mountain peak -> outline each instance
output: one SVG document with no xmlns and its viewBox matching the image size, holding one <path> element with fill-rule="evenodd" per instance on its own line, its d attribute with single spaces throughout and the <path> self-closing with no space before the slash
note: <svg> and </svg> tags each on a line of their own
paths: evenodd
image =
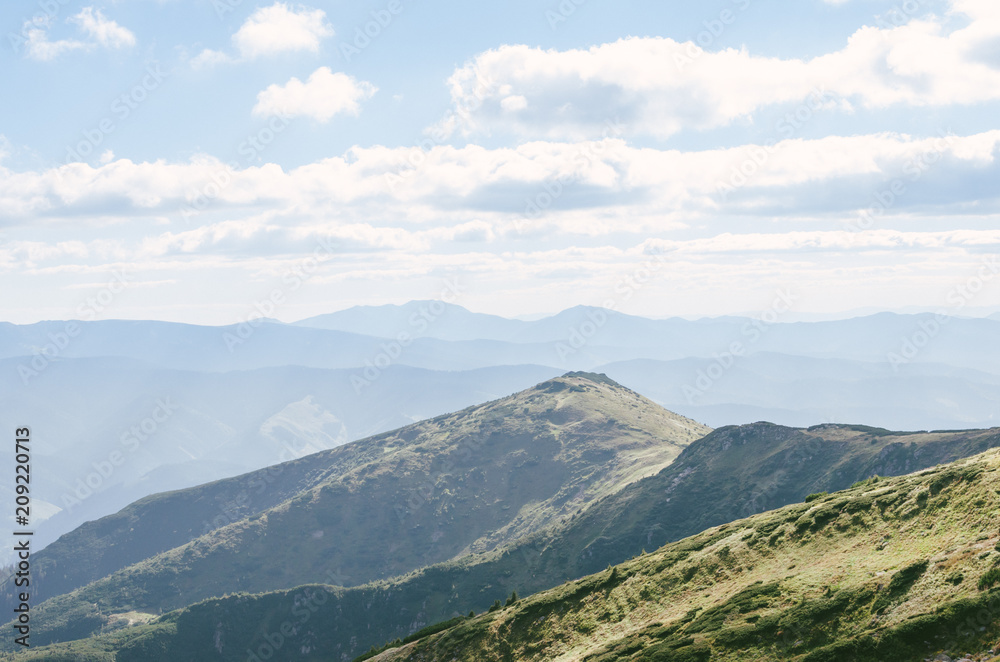
<svg viewBox="0 0 1000 662">
<path fill-rule="evenodd" d="M 602 385 L 631 393 L 635 393 L 603 374 L 581 371 L 571 371 L 543 382 L 525 392 L 535 391 L 554 392 L 566 390 L 573 392 L 584 392 L 587 386 L 595 386 Z"/>
<path fill-rule="evenodd" d="M 112 595 L 152 563 L 163 590 L 152 591 L 138 603 L 105 603 L 106 612 L 171 609 L 227 592 L 279 590 L 325 579 L 331 566 L 343 575 L 336 582 L 348 586 L 379 580 L 468 554 L 492 552 L 587 511 L 592 504 L 670 465 L 683 449 L 712 429 L 671 412 L 598 373 L 568 373 L 512 395 L 278 465 L 276 476 L 302 476 L 279 491 L 277 483 L 263 493 L 281 492 L 281 498 L 242 507 L 206 533 L 184 513 L 230 511 L 233 502 L 262 484 L 260 476 L 245 476 L 147 498 L 81 532 L 75 545 L 70 538 L 37 556 L 36 565 L 54 578 L 41 586 L 47 598 L 89 584 L 76 595 L 81 605 L 97 603 L 100 595 Z M 34 632 L 42 643 L 70 635 L 59 626 Z M 171 545 L 158 545 L 165 532 L 186 527 L 186 543 L 170 537 Z M 246 563 L 269 565 L 268 572 L 245 572 Z M 101 544 L 78 542 L 98 530 Z M 81 547 L 89 550 L 88 563 L 79 563 Z M 106 578 L 88 574 L 99 566 Z M 295 540 L 293 561 L 288 541 Z"/>
<path fill-rule="evenodd" d="M 607 384 L 613 387 L 630 390 L 608 377 L 605 373 L 597 373 L 582 371 L 571 371 L 562 376 L 564 378 L 571 379 L 573 378 L 590 381 L 590 382 Z"/>
</svg>

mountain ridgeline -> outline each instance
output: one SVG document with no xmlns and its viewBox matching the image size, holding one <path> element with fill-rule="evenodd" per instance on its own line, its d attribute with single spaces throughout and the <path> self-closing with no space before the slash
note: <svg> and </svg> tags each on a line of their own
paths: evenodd
<svg viewBox="0 0 1000 662">
<path fill-rule="evenodd" d="M 487 608 L 516 592 L 523 597 L 598 572 L 664 545 L 754 514 L 802 501 L 810 493 L 840 490 L 876 475 L 899 475 L 962 459 L 1000 446 L 1000 430 L 901 433 L 861 426 L 822 425 L 803 430 L 762 423 L 709 430 L 668 412 L 600 375 L 570 373 L 513 396 L 300 460 L 314 462 L 315 484 L 275 506 L 257 505 L 253 514 L 51 599 L 37 607 L 38 643 L 79 640 L 43 648 L 44 659 L 101 660 L 253 659 L 247 653 L 274 660 L 349 660 L 384 642 L 411 637 L 423 627 Z M 487 638 L 477 645 L 483 659 L 548 659 L 528 643 L 515 655 Z M 126 541 L 125 527 L 144 519 L 138 509 L 116 528 Z M 625 612 L 644 609 L 631 603 L 619 608 L 624 624 L 638 618 Z M 601 619 L 576 631 L 581 640 L 601 628 Z M 294 489 L 295 463 L 286 466 L 289 493 Z M 194 490 L 151 498 L 194 498 Z M 858 536 L 876 519 L 854 522 Z M 224 482 L 198 489 L 238 489 Z M 784 543 L 792 549 L 800 539 L 790 535 Z M 471 455 L 461 450 L 476 443 Z"/>
<path fill-rule="evenodd" d="M 813 494 L 809 501 L 716 527 L 590 576 L 503 606 L 474 618 L 461 618 L 411 643 L 393 646 L 369 659 L 380 662 L 454 662 L 571 660 L 606 662 L 793 660 L 800 662 L 908 662 L 929 659 L 993 660 L 1000 635 L 1000 535 L 996 515 L 1000 506 L 1000 452 L 992 450 L 973 458 L 899 478 L 864 481 L 842 492 Z"/>
<path fill-rule="evenodd" d="M 862 422 L 892 429 L 943 429 L 992 427 L 1000 404 L 1000 364 L 992 348 L 1000 328 L 998 320 L 952 318 L 944 325 L 929 315 L 882 314 L 828 322 L 796 322 L 792 313 L 773 323 L 746 317 L 649 319 L 598 308 L 577 307 L 531 322 L 474 313 L 449 303 L 424 301 L 395 306 L 359 307 L 288 325 L 276 321 L 220 327 L 137 320 L 49 321 L 26 325 L 0 323 L 0 403 L 32 425 L 45 451 L 34 458 L 32 521 L 39 549 L 86 522 L 109 515 L 146 496 L 236 476 L 500 397 L 574 369 L 603 373 L 670 410 L 713 427 L 764 420 L 801 428 L 821 421 Z M 911 343 L 932 328 L 934 339 L 916 353 Z M 12 546 L 0 546 L 0 566 L 13 560 Z M 0 480 L 0 498 L 13 499 L 13 486 Z M 0 471 L 13 471 L 12 458 L 0 454 Z M 153 434 L 125 434 L 144 424 Z M 722 351 L 735 345 L 743 348 L 738 357 Z"/>
<path fill-rule="evenodd" d="M 37 627 L 34 640 L 40 643 L 89 635 L 130 612 L 156 614 L 227 593 L 284 589 L 312 581 L 349 586 L 388 578 L 473 553 L 492 551 L 586 510 L 590 504 L 668 466 L 685 447 L 711 429 L 674 414 L 602 376 L 571 373 L 514 395 L 236 478 L 143 499 L 116 514 L 82 526 L 34 556 Z M 2 590 L 9 605 L 14 598 L 14 588 L 9 579 Z"/>
</svg>

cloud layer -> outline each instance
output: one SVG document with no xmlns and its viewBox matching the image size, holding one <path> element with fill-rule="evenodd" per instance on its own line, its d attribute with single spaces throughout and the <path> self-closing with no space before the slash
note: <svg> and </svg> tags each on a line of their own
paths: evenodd
<svg viewBox="0 0 1000 662">
<path fill-rule="evenodd" d="M 310 294 L 276 316 L 291 320 L 358 302 L 376 303 L 434 296 L 446 274 L 470 283 L 465 306 L 502 313 L 540 312 L 578 303 L 599 304 L 655 255 L 667 260 L 656 281 L 621 305 L 644 314 L 745 312 L 783 286 L 802 288 L 804 310 L 934 305 L 1000 249 L 1000 130 L 990 109 L 1000 108 L 1000 5 L 988 0 L 953 0 L 937 15 L 924 3 L 899 4 L 893 13 L 870 17 L 856 2 L 822 10 L 857 18 L 832 46 L 796 49 L 783 43 L 761 55 L 761 43 L 725 49 L 748 16 L 736 1 L 703 36 L 624 37 L 601 43 L 576 38 L 568 23 L 541 47 L 483 39 L 455 45 L 432 75 L 401 46 L 427 17 L 408 10 L 352 29 L 351 13 L 284 3 L 232 6 L 232 18 L 212 25 L 190 42 L 228 44 L 221 50 L 192 50 L 177 43 L 165 92 L 139 106 L 149 89 L 135 84 L 139 62 L 110 87 L 125 116 L 96 98 L 89 122 L 55 137 L 59 160 L 35 159 L 32 146 L 0 139 L 0 271 L 10 283 L 0 303 L 28 319 L 64 316 L 102 275 L 125 265 L 156 290 L 108 314 L 231 322 L 260 294 L 320 249 L 325 258 L 310 277 Z M 71 53 L 135 48 L 140 39 L 94 6 L 71 17 L 34 23 L 24 31 L 29 58 L 51 61 Z M 370 48 L 342 66 L 328 42 L 335 26 L 348 39 L 366 29 Z M 90 162 L 59 165 L 67 143 L 96 133 L 101 147 L 83 154 Z M 1000 292 L 986 289 L 976 305 L 1000 305 Z M 3 133 L 19 137 L 18 119 L 13 113 Z M 218 91 L 217 106 L 204 113 L 205 101 Z M 164 54 L 144 44 L 142 58 Z M 137 23 L 142 37 L 155 31 Z"/>
<path fill-rule="evenodd" d="M 897 25 L 871 26 L 858 29 L 841 50 L 807 60 L 756 56 L 745 49 L 706 50 L 693 41 L 681 42 L 662 37 L 626 38 L 586 49 L 548 50 L 513 44 L 483 52 L 456 71 L 449 81 L 454 108 L 469 111 L 471 133 L 498 131 L 545 139 L 575 139 L 600 135 L 609 120 L 625 123 L 630 134 L 666 138 L 686 129 L 708 129 L 731 124 L 769 106 L 804 103 L 818 94 L 843 109 L 966 105 L 1000 100 L 1000 59 L 988 55 L 1000 40 L 1000 19 L 996 5 L 984 0 L 955 0 L 952 13 L 965 18 L 965 26 L 953 29 L 950 16 L 926 15 Z"/>
</svg>

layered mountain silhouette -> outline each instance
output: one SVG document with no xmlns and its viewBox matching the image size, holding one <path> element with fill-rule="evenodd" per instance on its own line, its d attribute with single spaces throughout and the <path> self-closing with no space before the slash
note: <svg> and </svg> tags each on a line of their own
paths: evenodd
<svg viewBox="0 0 1000 662">
<path fill-rule="evenodd" d="M 711 429 L 668 411 L 606 378 L 571 373 L 511 396 L 238 477 L 143 499 L 116 514 L 79 527 L 34 556 L 34 594 L 39 602 L 85 585 L 69 610 L 65 600 L 38 605 L 40 640 L 59 623 L 70 620 L 69 631 L 108 608 L 158 613 L 222 593 L 279 589 L 321 579 L 347 585 L 362 584 L 476 552 L 489 552 L 585 510 L 592 503 L 668 466 L 684 447 Z M 18 592 L 10 580 L 3 587 L 9 605 Z M 65 615 L 86 606 L 87 617 L 66 619 Z"/>
<path fill-rule="evenodd" d="M 116 514 L 80 528 L 37 556 L 45 598 L 36 608 L 38 644 L 79 639 L 46 650 L 46 655 L 74 655 L 73 659 L 247 659 L 249 651 L 264 651 L 290 617 L 295 631 L 273 659 L 347 659 L 450 618 L 484 610 L 516 590 L 522 597 L 593 573 L 704 530 L 802 500 L 810 493 L 839 490 L 875 475 L 901 475 L 1000 447 L 1000 430 L 900 433 L 872 427 L 827 424 L 803 429 L 760 423 L 714 430 L 668 411 L 600 374 L 570 373 L 508 397 L 303 458 L 266 471 L 143 500 Z M 192 512 L 227 513 L 207 532 L 182 516 Z M 308 623 L 288 616 L 306 601 L 310 605 Z"/>
<path fill-rule="evenodd" d="M 359 307 L 292 324 L 268 321 L 213 327 L 150 321 L 43 322 L 29 325 L 0 324 L 0 407 L 32 423 L 40 437 L 32 511 L 40 546 L 80 525 L 112 513 L 145 496 L 231 477 L 498 397 L 574 369 L 603 373 L 672 411 L 714 427 L 765 420 L 789 426 L 861 422 L 893 429 L 951 429 L 992 427 L 1000 404 L 1000 366 L 992 349 L 1000 327 L 997 320 L 951 318 L 943 324 L 930 315 L 881 314 L 841 321 L 785 323 L 783 316 L 727 317 L 691 321 L 678 318 L 653 320 L 592 307 L 577 307 L 531 322 L 480 314 L 443 302 L 418 301 L 398 306 Z M 177 403 L 165 421 L 150 420 L 162 402 Z M 1 455 L 0 470 L 13 471 L 11 456 Z M 0 496 L 12 497 L 10 484 L 0 484 Z M 145 424 L 152 433 L 131 434 Z M 9 550 L 0 553 L 0 562 L 11 560 Z M 735 342 L 743 354 L 730 354 Z"/>
</svg>

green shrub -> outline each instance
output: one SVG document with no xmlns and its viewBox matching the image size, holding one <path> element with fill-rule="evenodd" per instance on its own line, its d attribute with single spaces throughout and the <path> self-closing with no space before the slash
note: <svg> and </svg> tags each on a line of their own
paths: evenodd
<svg viewBox="0 0 1000 662">
<path fill-rule="evenodd" d="M 985 590 L 993 587 L 995 584 L 1000 583 L 1000 567 L 994 567 L 985 572 L 980 578 L 978 582 L 978 590 Z"/>
</svg>

